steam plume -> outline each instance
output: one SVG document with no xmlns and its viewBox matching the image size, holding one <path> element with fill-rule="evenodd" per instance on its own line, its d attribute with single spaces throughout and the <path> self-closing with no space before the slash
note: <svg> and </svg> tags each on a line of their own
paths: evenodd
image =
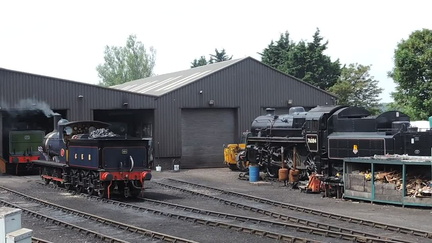
<svg viewBox="0 0 432 243">
<path fill-rule="evenodd" d="M 36 111 L 41 111 L 46 115 L 44 116 L 50 117 L 54 115 L 54 113 L 46 102 L 37 100 L 35 99 L 23 99 L 25 100 L 20 100 L 17 104 L 11 107 L 6 103 L 1 101 L 0 106 L 2 110 L 11 111 L 11 110 L 18 111 L 22 110 L 23 111 L 29 111 L 27 110 Z"/>
</svg>

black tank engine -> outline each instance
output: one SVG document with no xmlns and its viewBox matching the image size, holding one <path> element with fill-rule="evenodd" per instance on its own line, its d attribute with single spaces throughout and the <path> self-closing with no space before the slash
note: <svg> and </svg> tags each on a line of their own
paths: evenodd
<svg viewBox="0 0 432 243">
<path fill-rule="evenodd" d="M 110 197 L 110 193 L 119 193 L 127 197 L 136 197 L 144 188 L 144 181 L 151 179 L 150 161 L 151 141 L 147 139 L 125 137 L 115 134 L 108 129 L 110 124 L 97 121 L 78 121 L 70 122 L 57 116 L 54 118 L 55 130 L 46 135 L 39 150 L 42 154 L 41 159 L 33 161 L 34 165 L 39 166 L 42 179 L 47 183 L 51 182 L 81 192 L 85 191 L 90 194 L 97 194 L 102 197 Z"/>
</svg>

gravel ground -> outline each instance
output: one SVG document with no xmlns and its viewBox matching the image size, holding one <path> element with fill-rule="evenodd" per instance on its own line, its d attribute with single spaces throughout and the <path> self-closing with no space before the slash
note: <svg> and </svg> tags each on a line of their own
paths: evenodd
<svg viewBox="0 0 432 243">
<path fill-rule="evenodd" d="M 324 198 L 319 194 L 308 194 L 285 186 L 280 181 L 251 183 L 246 180 L 239 180 L 239 172 L 234 172 L 226 168 L 217 168 L 215 169 L 207 169 L 181 170 L 177 172 L 163 170 L 159 172 L 154 171 L 152 181 L 146 182 L 144 197 L 154 199 L 217 211 L 223 211 L 235 214 L 240 214 L 238 209 L 214 201 L 203 205 L 197 197 L 189 197 L 183 193 L 170 191 L 158 186 L 154 182 L 162 182 L 168 178 L 172 178 L 210 186 L 218 188 L 252 195 L 273 200 L 305 207 L 309 207 L 321 211 L 349 216 L 432 232 L 430 224 L 432 213 L 431 208 L 419 208 L 405 207 L 331 198 Z M 155 215 L 137 214 L 132 211 L 106 205 L 102 205 L 82 197 L 68 195 L 52 188 L 47 188 L 35 182 L 40 180 L 39 176 L 11 176 L 5 175 L 0 177 L 0 184 L 25 193 L 36 195 L 38 198 L 51 201 L 61 205 L 86 211 L 106 217 L 118 220 L 129 220 L 129 223 L 164 233 L 177 235 L 181 237 L 193 239 L 200 242 L 246 242 L 250 243 L 267 242 L 273 241 L 262 237 L 215 228 L 207 228 L 203 226 L 169 218 L 162 218 Z M 23 227 L 34 229 L 36 237 L 46 236 L 54 242 L 74 242 L 73 237 L 69 236 L 70 232 L 60 233 L 61 228 L 47 226 L 43 223 L 39 224 L 34 220 L 23 218 Z M 54 237 L 64 235 L 63 239 Z M 70 241 L 64 239 L 66 234 Z M 85 242 L 98 242 L 90 240 Z M 242 212 L 247 216 L 248 212 Z M 134 202 L 139 204 L 143 202 Z"/>
<path fill-rule="evenodd" d="M 166 178 L 174 178 L 228 190 L 252 195 L 273 200 L 305 207 L 309 207 L 320 211 L 344 215 L 369 220 L 432 232 L 430 221 L 432 217 L 432 209 L 420 207 L 404 207 L 392 205 L 379 204 L 362 201 L 357 201 L 324 197 L 320 194 L 303 193 L 299 190 L 284 186 L 282 182 L 272 182 L 250 183 L 248 180 L 239 180 L 239 172 L 230 171 L 228 168 L 218 168 L 216 169 L 205 169 L 183 170 L 179 172 L 165 171 L 153 173 L 153 180 L 157 181 Z M 150 183 L 148 183 L 148 191 L 154 192 Z"/>
</svg>

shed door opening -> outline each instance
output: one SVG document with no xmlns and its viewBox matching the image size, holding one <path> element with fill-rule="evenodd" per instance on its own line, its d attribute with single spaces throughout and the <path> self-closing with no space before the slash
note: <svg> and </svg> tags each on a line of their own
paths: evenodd
<svg viewBox="0 0 432 243">
<path fill-rule="evenodd" d="M 236 113 L 234 109 L 182 109 L 181 127 L 182 147 L 182 157 L 181 159 L 182 167 L 189 168 L 198 168 L 223 167 L 223 145 L 235 142 Z"/>
</svg>

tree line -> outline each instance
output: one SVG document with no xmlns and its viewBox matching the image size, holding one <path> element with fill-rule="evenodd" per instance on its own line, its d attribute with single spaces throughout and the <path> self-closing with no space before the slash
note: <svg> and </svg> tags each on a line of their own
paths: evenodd
<svg viewBox="0 0 432 243">
<path fill-rule="evenodd" d="M 378 87 L 379 81 L 370 75 L 371 65 L 365 65 L 357 63 L 341 64 L 339 59 L 331 60 L 330 56 L 324 54 L 329 42 L 324 40 L 318 28 L 313 35 L 311 41 L 300 41 L 296 42 L 290 38 L 289 32 L 282 33 L 278 40 L 271 40 L 268 46 L 258 53 L 261 57 L 261 62 L 275 69 L 336 95 L 338 98 L 337 103 L 341 105 L 350 105 L 366 107 L 373 115 L 383 111 L 379 96 L 384 89 Z M 387 75 L 396 83 L 396 90 L 391 95 L 394 101 L 388 105 L 387 109 L 396 109 L 406 113 L 413 119 L 427 119 L 432 113 L 432 30 L 424 29 L 412 32 L 406 40 L 402 39 L 394 50 L 394 67 Z M 110 86 L 130 81 L 152 76 L 155 63 L 155 51 L 151 46 L 148 51 L 141 42 L 136 40 L 136 35 L 129 35 L 125 47 L 106 46 L 104 55 L 105 63 L 97 66 L 97 70 L 101 81 L 99 85 Z M 193 68 L 223 61 L 231 60 L 233 56 L 228 55 L 224 49 L 220 50 L 215 49 L 215 53 L 209 55 L 208 60 L 204 55 L 193 60 L 190 67 Z"/>
</svg>

